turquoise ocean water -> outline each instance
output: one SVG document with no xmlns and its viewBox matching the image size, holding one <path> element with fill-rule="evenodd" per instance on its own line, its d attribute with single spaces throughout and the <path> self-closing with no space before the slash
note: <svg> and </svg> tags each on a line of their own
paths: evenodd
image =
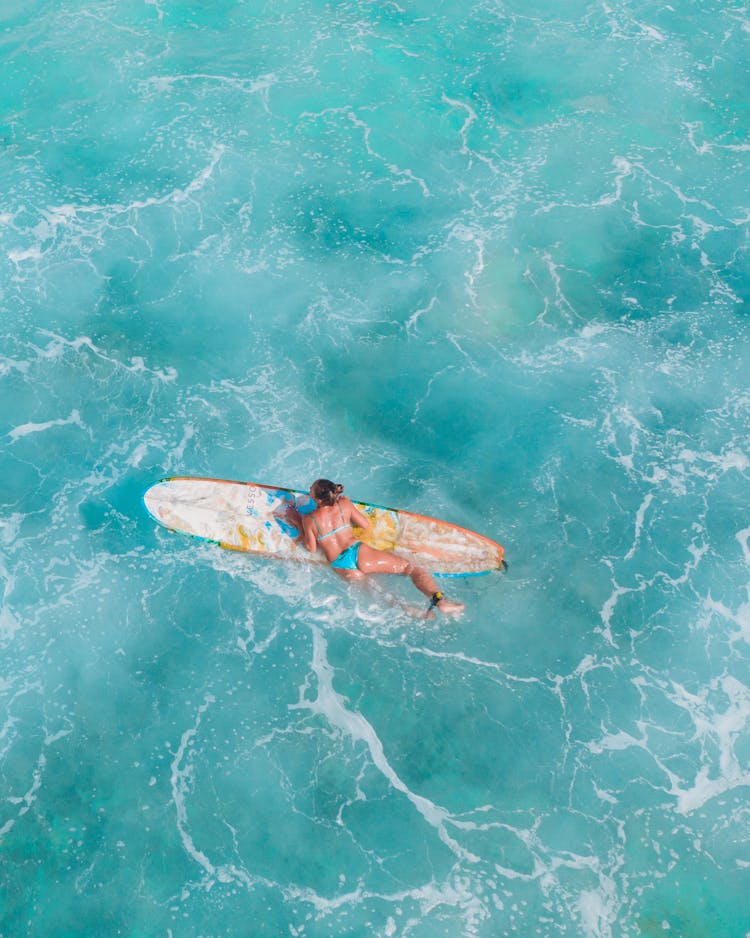
<svg viewBox="0 0 750 938">
<path fill-rule="evenodd" d="M 597 936 L 740 938 L 750 932 L 750 328 L 750 108 L 750 10 L 745 2 L 390 2 L 118 0 L 4 0 L 0 6 L 0 894 L 1 936 Z M 142 490 L 166 474 L 216 476 L 303 488 L 321 474 L 343 482 L 352 496 L 438 516 L 477 530 L 505 544 L 510 573 L 449 583 L 468 610 L 460 621 L 421 622 L 324 570 L 240 556 L 157 529 L 141 508 Z M 402 600 L 417 595 L 400 580 L 385 587 Z"/>
</svg>

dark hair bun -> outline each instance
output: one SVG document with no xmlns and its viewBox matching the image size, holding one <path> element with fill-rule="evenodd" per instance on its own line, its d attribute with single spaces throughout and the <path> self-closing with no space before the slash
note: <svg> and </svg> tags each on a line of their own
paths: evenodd
<svg viewBox="0 0 750 938">
<path fill-rule="evenodd" d="M 310 488 L 314 498 L 322 504 L 328 506 L 334 505 L 344 490 L 343 484 L 336 484 L 327 479 L 317 479 Z"/>
</svg>

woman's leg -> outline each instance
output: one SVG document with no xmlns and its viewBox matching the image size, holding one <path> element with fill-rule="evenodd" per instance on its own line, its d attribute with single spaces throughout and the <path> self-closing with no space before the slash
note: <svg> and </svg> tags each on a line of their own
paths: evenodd
<svg viewBox="0 0 750 938">
<path fill-rule="evenodd" d="M 355 580 L 361 580 L 365 579 L 365 574 L 358 570 L 341 569 L 333 568 L 334 572 L 344 579 L 352 581 Z"/>
<path fill-rule="evenodd" d="M 430 598 L 439 591 L 436 581 L 424 568 L 412 564 L 407 560 L 389 552 L 377 550 L 363 543 L 359 547 L 358 562 L 358 569 L 366 574 L 392 574 L 409 576 L 416 587 L 426 596 Z M 451 602 L 441 598 L 440 605 L 441 610 L 448 613 L 460 612 L 463 608 L 463 604 Z"/>
</svg>

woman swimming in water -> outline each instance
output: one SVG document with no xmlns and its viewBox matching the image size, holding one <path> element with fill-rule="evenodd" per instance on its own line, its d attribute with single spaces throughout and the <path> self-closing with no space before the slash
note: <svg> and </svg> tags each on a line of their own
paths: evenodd
<svg viewBox="0 0 750 938">
<path fill-rule="evenodd" d="M 313 553 L 320 547 L 333 569 L 347 579 L 360 579 L 369 574 L 392 574 L 409 576 L 416 587 L 430 599 L 429 614 L 436 607 L 445 614 L 457 614 L 463 611 L 463 604 L 447 600 L 439 590 L 435 581 L 428 571 L 390 552 L 376 549 L 356 539 L 352 531 L 352 523 L 364 529 L 369 528 L 369 521 L 343 493 L 344 486 L 325 479 L 318 479 L 311 485 L 310 494 L 317 506 L 311 513 L 300 516 L 303 542 L 306 549 Z"/>
</svg>

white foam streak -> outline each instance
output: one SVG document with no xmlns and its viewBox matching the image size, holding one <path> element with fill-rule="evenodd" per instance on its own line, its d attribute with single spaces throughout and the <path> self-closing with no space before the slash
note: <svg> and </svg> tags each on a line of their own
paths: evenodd
<svg viewBox="0 0 750 938">
<path fill-rule="evenodd" d="M 635 592 L 640 592 L 646 589 L 648 583 L 642 582 L 636 587 L 623 587 L 613 581 L 613 588 L 612 592 L 602 606 L 599 613 L 602 625 L 595 630 L 604 637 L 607 642 L 614 647 L 617 647 L 612 631 L 612 621 L 615 610 L 620 597 Z"/>
<path fill-rule="evenodd" d="M 18 512 L 12 512 L 5 518 L 0 517 L 0 542 L 6 546 L 10 546 L 17 538 L 20 531 L 21 525 L 25 516 Z"/>
<path fill-rule="evenodd" d="M 469 166 L 473 165 L 471 161 L 475 158 L 486 164 L 494 174 L 499 174 L 499 169 L 490 158 L 478 152 L 471 150 L 468 144 L 468 135 L 471 128 L 477 119 L 477 113 L 469 104 L 449 97 L 444 92 L 442 96 L 442 101 L 456 111 L 456 109 L 465 111 L 466 117 L 462 126 L 459 131 L 459 135 L 461 140 L 461 146 L 460 153 L 465 156 L 469 157 Z"/>
<path fill-rule="evenodd" d="M 161 22 L 164 16 L 164 12 L 156 0 L 144 0 L 147 6 L 153 6 L 156 11 L 158 16 L 158 20 Z"/>
<path fill-rule="evenodd" d="M 625 560 L 631 559 L 635 554 L 639 543 L 644 521 L 645 515 L 653 500 L 653 493 L 648 493 L 643 500 L 639 507 L 636 515 L 634 539 L 632 546 L 625 556 Z"/>
<path fill-rule="evenodd" d="M 637 747 L 648 751 L 648 746 L 645 738 L 639 739 L 624 731 L 604 735 L 599 741 L 590 743 L 586 746 L 593 754 L 601 754 L 606 751 L 621 751 L 633 747 Z"/>
<path fill-rule="evenodd" d="M 416 183 L 420 188 L 424 197 L 429 198 L 430 192 L 424 180 L 413 173 L 411 169 L 402 169 L 394 163 L 388 161 L 388 159 L 373 149 L 370 143 L 371 129 L 367 124 L 356 116 L 352 111 L 348 111 L 348 117 L 354 125 L 363 131 L 365 144 L 368 154 L 384 163 L 391 174 L 396 177 L 403 177 L 406 181 Z"/>
<path fill-rule="evenodd" d="M 208 161 L 183 188 L 176 187 L 163 194 L 124 203 L 93 203 L 77 204 L 67 203 L 49 207 L 40 211 L 43 219 L 30 232 L 39 242 L 29 246 L 8 250 L 8 257 L 17 267 L 28 261 L 38 262 L 53 250 L 62 233 L 67 231 L 101 240 L 103 231 L 110 228 L 119 217 L 126 215 L 125 226 L 130 227 L 136 237 L 141 237 L 135 224 L 131 224 L 127 217 L 155 207 L 176 206 L 194 200 L 211 179 L 226 150 L 223 145 L 214 145 L 208 152 Z"/>
<path fill-rule="evenodd" d="M 703 764 L 696 775 L 692 786 L 688 788 L 681 787 L 673 777 L 672 793 L 677 799 L 677 811 L 682 814 L 690 814 L 714 798 L 738 787 L 750 787 L 750 772 L 740 764 L 734 751 L 734 742 L 743 732 L 750 718 L 750 690 L 734 677 L 726 676 L 720 682 L 721 689 L 730 702 L 725 712 L 716 712 L 710 708 L 706 691 L 701 695 L 691 694 L 679 684 L 674 684 L 673 701 L 687 710 L 695 724 L 697 737 L 705 742 L 712 742 L 719 750 L 718 766 L 711 764 Z M 711 689 L 716 689 L 717 682 L 712 682 Z"/>
<path fill-rule="evenodd" d="M 37 793 L 41 786 L 45 767 L 46 767 L 46 757 L 42 751 L 38 758 L 37 763 L 32 776 L 32 783 L 28 790 L 21 796 L 6 796 L 5 801 L 10 804 L 15 805 L 21 805 L 15 818 L 8 819 L 0 829 L 0 842 L 2 842 L 3 837 L 13 828 L 17 820 L 27 813 L 36 799 Z"/>
<path fill-rule="evenodd" d="M 312 626 L 313 654 L 312 667 L 317 679 L 317 697 L 313 700 L 308 700 L 304 697 L 305 687 L 300 689 L 300 703 L 291 705 L 289 709 L 305 709 L 322 716 L 334 727 L 348 736 L 355 742 L 363 742 L 367 746 L 374 764 L 395 790 L 405 795 L 428 824 L 436 829 L 441 840 L 461 859 L 477 862 L 479 858 L 465 850 L 447 832 L 445 823 L 452 819 L 447 811 L 429 800 L 411 791 L 390 765 L 384 752 L 382 744 L 373 727 L 361 713 L 347 709 L 344 698 L 333 689 L 333 670 L 326 657 L 327 645 L 320 630 Z"/>
<path fill-rule="evenodd" d="M 154 369 L 147 367 L 142 357 L 135 356 L 130 359 L 130 364 L 126 364 L 116 358 L 109 355 L 95 344 L 88 336 L 79 336 L 73 339 L 68 339 L 47 330 L 40 329 L 39 333 L 51 340 L 45 348 L 34 348 L 40 358 L 50 360 L 61 358 L 68 349 L 76 353 L 86 350 L 102 360 L 135 375 L 149 375 L 154 378 L 165 383 L 175 381 L 178 372 L 170 366 L 163 369 Z"/>
<path fill-rule="evenodd" d="M 188 830 L 188 819 L 186 797 L 192 790 L 194 775 L 192 763 L 182 764 L 200 726 L 202 716 L 215 699 L 212 695 L 207 695 L 203 703 L 199 708 L 194 725 L 182 734 L 181 741 L 171 765 L 171 779 L 172 795 L 176 810 L 178 831 L 185 850 L 212 878 L 216 875 L 216 869 L 207 856 L 197 848 Z"/>
<path fill-rule="evenodd" d="M 736 535 L 736 539 L 741 546 L 744 560 L 746 564 L 750 567 L 750 527 L 740 530 Z"/>
<path fill-rule="evenodd" d="M 351 107 L 335 107 L 333 108 L 326 108 L 318 112 L 305 111 L 300 116 L 300 120 L 311 120 L 316 121 L 326 117 L 343 115 L 356 128 L 362 131 L 365 149 L 368 155 L 385 165 L 391 175 L 397 180 L 397 184 L 413 183 L 418 185 L 424 197 L 429 198 L 431 194 L 425 180 L 416 176 L 410 168 L 403 169 L 376 150 L 371 144 L 372 129 L 366 122 L 361 119 Z M 401 263 L 393 258 L 389 258 L 390 263 Z"/>
<path fill-rule="evenodd" d="M 598 740 L 587 743 L 586 748 L 595 755 L 637 748 L 647 753 L 670 783 L 664 790 L 675 799 L 675 809 L 679 814 L 687 815 L 697 810 L 711 800 L 738 787 L 750 787 L 750 771 L 740 763 L 734 750 L 735 741 L 742 738 L 750 718 L 750 689 L 731 675 L 713 682 L 699 693 L 693 693 L 677 682 L 667 684 L 657 681 L 657 685 L 670 703 L 685 711 L 694 725 L 694 739 L 701 743 L 702 762 L 691 783 L 687 785 L 654 749 L 650 743 L 648 723 L 642 722 L 637 723 L 641 736 L 637 737 L 624 730 L 605 734 Z M 724 711 L 719 711 L 711 700 L 719 691 L 730 702 Z M 718 759 L 713 755 L 718 750 Z"/>
<path fill-rule="evenodd" d="M 612 161 L 614 168 L 614 192 L 609 195 L 603 196 L 594 204 L 599 207 L 611 205 L 620 201 L 622 197 L 624 183 L 626 179 L 631 178 L 634 174 L 634 169 L 633 164 L 624 157 L 616 156 Z"/>
<path fill-rule="evenodd" d="M 466 291 L 473 306 L 478 307 L 478 299 L 475 287 L 476 282 L 484 270 L 485 266 L 485 236 L 483 230 L 477 226 L 467 226 L 461 221 L 452 226 L 449 232 L 449 239 L 455 239 L 462 242 L 474 244 L 476 252 L 476 258 L 473 267 L 465 271 L 464 276 L 467 285 Z"/>
<path fill-rule="evenodd" d="M 4 377 L 12 371 L 17 371 L 22 374 L 27 374 L 29 369 L 29 363 L 26 361 L 20 361 L 0 355 L 0 377 Z"/>
<path fill-rule="evenodd" d="M 185 851 L 207 873 L 207 880 L 202 884 L 205 889 L 210 889 L 216 881 L 223 883 L 237 882 L 249 889 L 254 887 L 261 879 L 249 876 L 246 870 L 233 864 L 214 864 L 211 860 L 195 843 L 188 827 L 187 796 L 192 792 L 194 783 L 194 768 L 190 760 L 194 740 L 200 727 L 203 715 L 215 701 L 215 697 L 208 693 L 198 709 L 194 724 L 182 734 L 180 742 L 171 765 L 171 777 L 172 799 L 175 806 L 178 832 Z"/>
<path fill-rule="evenodd" d="M 266 95 L 269 90 L 277 81 L 276 76 L 272 73 L 267 73 L 251 79 L 212 73 L 195 73 L 155 76 L 140 82 L 140 87 L 147 89 L 153 89 L 159 92 L 167 92 L 177 85 L 194 83 L 224 85 L 232 89 L 245 93 Z"/>
<path fill-rule="evenodd" d="M 612 916 L 611 902 L 612 896 L 607 894 L 603 896 L 601 892 L 590 890 L 582 892 L 579 898 L 578 907 L 584 934 L 588 938 L 608 938 L 612 935 L 611 924 L 614 920 Z"/>
<path fill-rule="evenodd" d="M 300 901 L 310 904 L 321 917 L 334 913 L 344 906 L 359 906 L 369 900 L 376 899 L 392 905 L 400 906 L 408 902 L 415 902 L 419 907 L 421 919 L 403 923 L 401 934 L 406 935 L 435 910 L 442 907 L 457 908 L 462 912 L 465 929 L 462 934 L 469 936 L 476 934 L 475 925 L 489 917 L 488 909 L 476 892 L 475 884 L 467 877 L 457 875 L 442 883 L 431 881 L 420 886 L 391 893 L 372 892 L 364 889 L 360 883 L 356 889 L 330 897 L 324 897 L 310 889 L 291 887 L 285 891 L 285 897 L 292 901 Z"/>
<path fill-rule="evenodd" d="M 750 600 L 740 605 L 735 614 L 726 604 L 716 601 L 710 596 L 704 601 L 705 617 L 697 623 L 698 627 L 708 628 L 714 615 L 719 617 L 738 626 L 738 631 L 730 637 L 730 643 L 734 644 L 737 640 L 743 640 L 750 644 Z"/>
<path fill-rule="evenodd" d="M 41 423 L 36 423 L 30 422 L 16 427 L 8 432 L 7 436 L 9 436 L 12 443 L 16 443 L 18 439 L 30 435 L 46 431 L 55 427 L 75 425 L 88 433 L 88 428 L 83 424 L 79 410 L 73 409 L 67 418 L 61 418 L 55 419 Z"/>
<path fill-rule="evenodd" d="M 415 334 L 419 318 L 424 314 L 431 312 L 437 300 L 437 297 L 433 296 L 427 306 L 416 309 L 415 311 L 405 324 L 405 331 L 409 334 Z"/>
<path fill-rule="evenodd" d="M 8 606 L 4 605 L 0 610 L 0 640 L 4 642 L 12 639 L 20 627 L 20 623 Z"/>
</svg>

